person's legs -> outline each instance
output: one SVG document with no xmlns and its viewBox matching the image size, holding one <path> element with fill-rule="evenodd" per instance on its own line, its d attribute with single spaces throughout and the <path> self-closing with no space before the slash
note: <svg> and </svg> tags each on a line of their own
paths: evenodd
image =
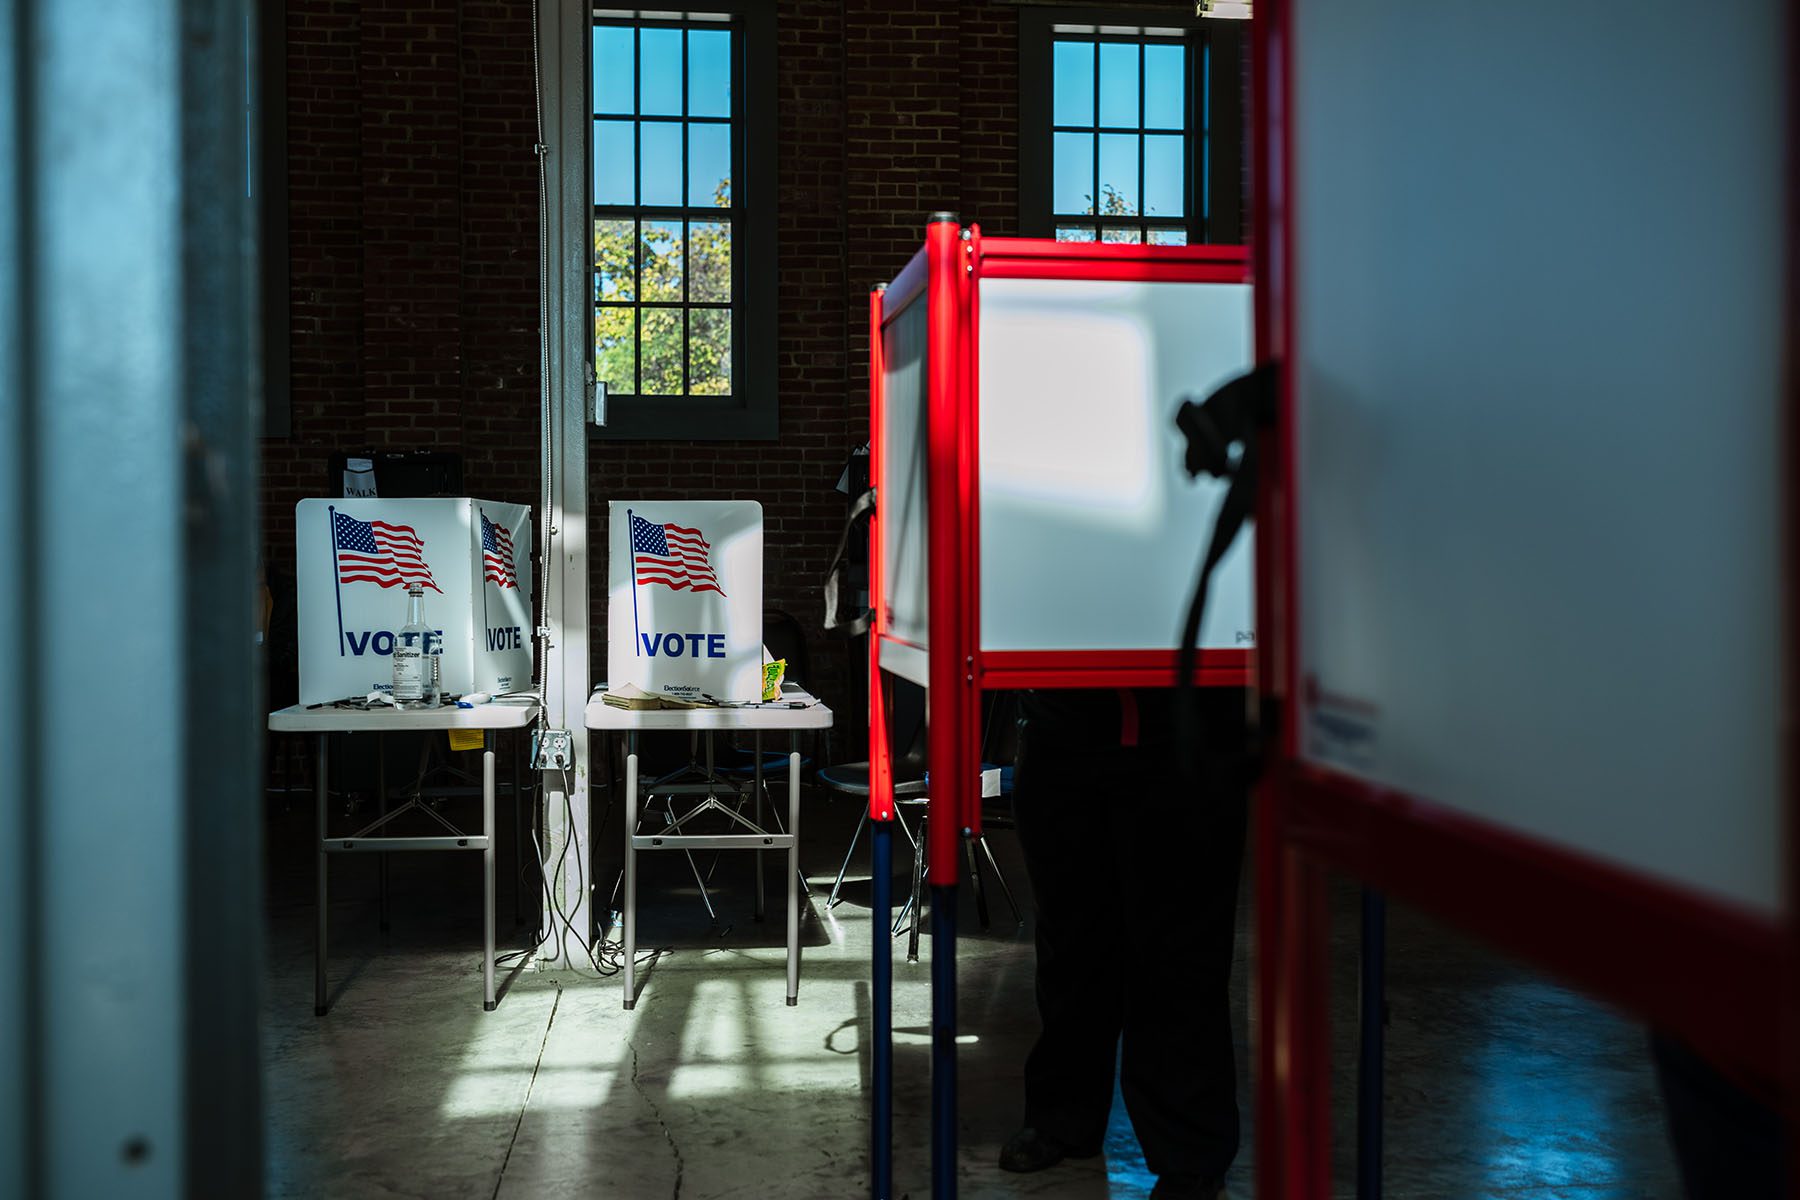
<svg viewBox="0 0 1800 1200">
<path fill-rule="evenodd" d="M 1785 1171 L 1781 1115 L 1769 1098 L 1751 1094 L 1679 1040 L 1654 1031 L 1650 1038 L 1653 1060 L 1666 1106 L 1671 1138 L 1688 1197 L 1694 1200 L 1771 1200 L 1782 1195 Z"/>
<path fill-rule="evenodd" d="M 1133 773 L 1142 833 L 1134 841 L 1124 881 L 1130 948 L 1125 983 L 1121 1090 L 1148 1167 L 1159 1176 L 1214 1181 L 1222 1177 L 1238 1152 L 1239 1129 L 1229 987 L 1235 935 L 1237 898 L 1246 824 L 1246 790 L 1241 777 L 1241 756 L 1210 760 L 1198 795 L 1159 754 L 1145 751 Z M 1228 749 L 1243 743 L 1242 692 L 1203 698 L 1210 742 Z"/>
<path fill-rule="evenodd" d="M 1111 1103 L 1122 1006 L 1115 960 L 1118 944 L 1118 891 L 1107 837 L 1116 818 L 1109 810 L 1108 755 L 1067 752 L 1034 738 L 1029 725 L 1022 730 L 1014 795 L 1018 832 L 1033 890 L 1036 945 L 1036 997 L 1043 1030 L 1025 1062 L 1025 1123 L 1076 1154 L 1097 1153 L 1103 1141 Z"/>
</svg>

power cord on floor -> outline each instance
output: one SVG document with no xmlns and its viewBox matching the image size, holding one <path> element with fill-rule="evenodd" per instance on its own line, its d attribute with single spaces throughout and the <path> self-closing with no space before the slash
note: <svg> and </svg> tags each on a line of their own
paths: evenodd
<svg viewBox="0 0 1800 1200">
<path fill-rule="evenodd" d="M 556 929 L 556 920 L 560 920 L 563 932 L 581 947 L 597 978 L 610 978 L 620 973 L 624 968 L 623 942 L 602 937 L 597 944 L 591 943 L 579 932 L 551 881 L 561 876 L 573 846 L 575 860 L 575 882 L 577 895 L 585 885 L 585 867 L 578 837 L 566 837 L 553 869 L 545 863 L 543 851 L 534 829 L 530 834 L 547 913 L 555 919 L 542 923 L 531 947 L 496 956 L 496 966 L 506 965 L 536 953 Z M 673 948 L 666 946 L 640 952 L 634 957 L 638 966 L 649 964 Z M 575 822 L 572 803 L 565 788 L 563 795 L 567 827 L 572 830 Z M 597 828 L 604 828 L 611 815 L 614 799 L 610 792 Z M 583 973 L 572 959 L 569 966 L 579 974 Z"/>
</svg>

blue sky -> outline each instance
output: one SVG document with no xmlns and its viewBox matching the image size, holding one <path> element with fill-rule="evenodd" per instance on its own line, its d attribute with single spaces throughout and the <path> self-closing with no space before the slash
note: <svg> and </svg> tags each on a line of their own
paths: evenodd
<svg viewBox="0 0 1800 1200">
<path fill-rule="evenodd" d="M 596 113 L 594 167 L 595 203 L 634 205 L 634 169 L 641 151 L 642 204 L 713 206 L 717 190 L 730 176 L 730 128 L 724 124 L 686 123 L 687 195 L 682 193 L 683 122 L 644 121 L 634 134 L 633 112 L 646 116 L 729 117 L 731 109 L 731 31 L 727 29 L 673 29 L 596 26 L 593 33 L 593 94 Z M 684 47 L 686 59 L 686 87 L 682 84 Z"/>
<path fill-rule="evenodd" d="M 1058 40 L 1053 49 L 1053 123 L 1060 127 L 1079 127 L 1097 132 L 1057 132 L 1053 138 L 1053 207 L 1059 214 L 1088 211 L 1097 156 L 1102 197 L 1110 189 L 1120 194 L 1128 213 L 1167 217 L 1183 216 L 1183 130 L 1185 126 L 1185 47 L 1173 44 L 1144 44 L 1124 43 Z M 1096 126 L 1170 132 L 1137 134 L 1099 133 Z M 1140 154 L 1144 173 L 1143 194 L 1139 195 Z"/>
</svg>

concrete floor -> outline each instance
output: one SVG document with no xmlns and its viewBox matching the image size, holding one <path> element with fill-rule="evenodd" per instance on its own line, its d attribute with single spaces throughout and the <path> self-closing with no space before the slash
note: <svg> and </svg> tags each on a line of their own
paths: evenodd
<svg viewBox="0 0 1800 1200">
<path fill-rule="evenodd" d="M 826 913 L 822 904 L 856 818 L 851 802 L 807 795 L 803 863 L 817 891 L 805 919 L 800 1006 L 785 1007 L 779 872 L 770 864 L 771 921 L 752 922 L 748 859 L 727 855 L 717 867 L 721 928 L 712 927 L 678 856 L 644 856 L 640 945 L 668 948 L 649 971 L 636 1012 L 622 1011 L 620 980 L 522 970 L 508 976 L 497 1012 L 480 1009 L 478 862 L 471 856 L 393 856 L 391 934 L 378 932 L 372 858 L 333 862 L 332 1013 L 312 1016 L 310 802 L 270 805 L 268 982 L 265 1023 L 267 1190 L 272 1197 L 482 1197 L 848 1198 L 866 1195 L 870 927 L 866 877 L 854 874 L 845 903 Z M 1412 913 L 1391 914 L 1386 1195 L 1390 1200 L 1675 1200 L 1679 1193 L 1640 1029 Z M 1029 928 L 1015 929 L 997 893 L 993 929 L 981 933 L 966 903 L 959 946 L 961 1196 L 1138 1199 L 1153 1185 L 1118 1103 L 1105 1157 L 1022 1178 L 998 1172 L 993 1159 L 1018 1120 L 1021 1063 L 1036 1030 Z M 918 965 L 904 963 L 904 940 L 895 943 L 896 1191 L 920 1200 L 928 1194 L 929 938 Z M 1336 898 L 1337 1193 L 1353 1196 L 1355 893 L 1346 887 Z M 1233 1200 L 1253 1197 L 1249 1081 L 1240 1074 L 1247 1139 L 1229 1183 Z M 1241 1073 L 1247 1072 L 1247 961 L 1242 936 L 1235 985 Z M 502 840 L 499 926 L 505 943 L 525 945 L 525 927 L 515 927 Z M 1029 896 L 1015 841 L 1002 831 L 994 846 L 1023 904 Z M 597 877 L 609 889 L 618 864 L 615 812 Z"/>
</svg>

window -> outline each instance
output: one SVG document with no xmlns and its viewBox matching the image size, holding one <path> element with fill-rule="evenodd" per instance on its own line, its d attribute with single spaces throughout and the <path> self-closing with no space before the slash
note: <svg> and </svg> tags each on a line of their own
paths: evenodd
<svg viewBox="0 0 1800 1200">
<path fill-rule="evenodd" d="M 1021 163 L 1022 229 L 1029 235 L 1076 241 L 1169 244 L 1241 241 L 1242 149 L 1240 44 L 1235 30 L 1218 31 L 1218 22 L 1172 26 L 1168 13 L 1151 16 L 1159 24 L 1118 24 L 1131 15 L 1110 9 L 1090 13 L 1061 8 L 1021 10 Z"/>
<path fill-rule="evenodd" d="M 593 17 L 591 49 L 593 253 L 593 359 L 596 379 L 608 386 L 609 432 L 623 436 L 773 437 L 773 237 L 766 227 L 773 188 L 772 142 L 746 97 L 746 74 L 757 57 L 748 43 L 764 40 L 738 12 L 644 15 L 599 9 Z"/>
</svg>

